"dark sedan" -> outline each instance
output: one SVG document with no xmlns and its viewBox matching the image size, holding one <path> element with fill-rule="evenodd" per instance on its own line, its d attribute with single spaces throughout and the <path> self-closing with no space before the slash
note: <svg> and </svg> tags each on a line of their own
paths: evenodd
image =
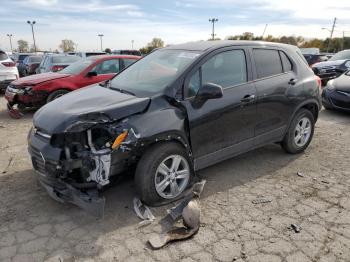
<svg viewBox="0 0 350 262">
<path fill-rule="evenodd" d="M 345 72 L 350 68 L 350 50 L 344 50 L 340 52 L 339 52 L 329 59 L 328 61 L 324 62 L 320 62 L 313 65 L 312 68 L 315 74 L 321 78 L 323 86 L 324 85 L 326 85 L 328 80 L 333 79 L 339 76 Z"/>
<path fill-rule="evenodd" d="M 323 91 L 322 96 L 322 102 L 323 106 L 327 109 L 333 109 L 350 112 L 350 71 L 348 71 L 348 72 L 342 75 L 338 78 L 330 81 L 328 82 L 326 87 Z"/>
<path fill-rule="evenodd" d="M 23 76 L 31 75 L 36 73 L 36 70 L 39 66 L 41 62 L 42 58 L 42 56 L 27 56 L 23 61 L 23 65 L 24 69 L 22 73 Z"/>
</svg>

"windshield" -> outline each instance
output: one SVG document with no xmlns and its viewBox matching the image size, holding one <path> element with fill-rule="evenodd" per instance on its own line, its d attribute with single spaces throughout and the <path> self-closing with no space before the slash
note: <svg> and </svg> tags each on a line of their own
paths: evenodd
<svg viewBox="0 0 350 262">
<path fill-rule="evenodd" d="M 93 61 L 89 59 L 83 59 L 85 60 L 80 60 L 76 62 L 75 62 L 58 72 L 56 73 L 69 74 L 77 75 L 79 74 L 89 66 L 93 63 Z"/>
<path fill-rule="evenodd" d="M 56 56 L 52 57 L 52 63 L 69 63 L 69 64 L 79 60 L 81 59 L 80 57 L 72 55 L 67 55 L 69 56 Z"/>
<path fill-rule="evenodd" d="M 329 59 L 328 61 L 332 61 L 341 60 L 350 59 L 350 50 L 347 50 L 339 52 Z"/>
<path fill-rule="evenodd" d="M 110 87 L 113 88 L 121 89 L 143 96 L 147 96 L 161 92 L 170 84 L 185 70 L 188 65 L 192 63 L 199 54 L 191 51 L 177 50 L 158 50 L 148 55 L 123 71 L 111 81 Z"/>
<path fill-rule="evenodd" d="M 18 61 L 22 61 L 28 56 L 30 55 L 19 55 L 18 57 Z"/>
</svg>

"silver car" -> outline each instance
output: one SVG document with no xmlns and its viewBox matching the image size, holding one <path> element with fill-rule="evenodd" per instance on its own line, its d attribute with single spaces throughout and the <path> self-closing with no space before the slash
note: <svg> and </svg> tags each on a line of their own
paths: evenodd
<svg viewBox="0 0 350 262">
<path fill-rule="evenodd" d="M 81 59 L 79 56 L 64 54 L 45 54 L 43 58 L 38 68 L 37 67 L 36 73 L 56 72 L 61 70 L 68 66 L 69 65 Z"/>
</svg>

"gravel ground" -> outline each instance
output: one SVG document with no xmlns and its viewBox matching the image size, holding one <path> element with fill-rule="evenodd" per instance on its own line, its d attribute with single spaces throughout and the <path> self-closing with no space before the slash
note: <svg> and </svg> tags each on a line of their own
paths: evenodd
<svg viewBox="0 0 350 262">
<path fill-rule="evenodd" d="M 132 180 L 121 182 L 105 192 L 107 202 L 104 220 L 97 220 L 76 207 L 71 205 L 63 205 L 52 200 L 38 184 L 30 163 L 26 146 L 26 135 L 31 125 L 32 113 L 19 120 L 10 119 L 7 114 L 3 97 L 0 97 L 0 135 L 1 139 L 0 152 L 0 261 L 178 261 L 264 261 L 268 262 L 287 261 L 350 261 L 350 173 L 349 166 L 350 144 L 350 115 L 322 110 L 317 124 L 313 141 L 305 153 L 298 155 L 287 155 L 276 145 L 268 146 L 243 155 L 206 169 L 199 173 L 208 181 L 201 199 L 202 210 L 201 226 L 197 235 L 186 241 L 173 243 L 158 251 L 152 251 L 146 243 L 150 236 L 161 231 L 160 221 L 167 207 L 151 208 L 157 220 L 151 225 L 144 227 L 138 227 L 139 220 L 133 212 L 132 201 L 135 193 Z M 272 201 L 268 203 L 252 204 L 253 200 L 260 197 L 268 198 Z M 291 223 L 301 227 L 300 233 L 295 233 L 290 227 Z M 301 172 L 304 176 L 298 176 L 296 172 Z"/>
</svg>

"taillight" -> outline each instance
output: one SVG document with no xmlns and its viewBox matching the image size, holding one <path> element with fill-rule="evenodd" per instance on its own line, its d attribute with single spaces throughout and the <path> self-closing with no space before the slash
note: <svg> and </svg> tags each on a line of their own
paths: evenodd
<svg viewBox="0 0 350 262">
<path fill-rule="evenodd" d="M 320 90 L 322 89 L 322 82 L 320 78 L 321 77 L 319 77 L 315 75 L 315 79 Z"/>
<path fill-rule="evenodd" d="M 15 67 L 16 65 L 16 63 L 14 62 L 2 62 L 3 65 L 7 67 Z"/>
<path fill-rule="evenodd" d="M 65 68 L 65 66 L 62 66 L 56 65 L 52 67 L 51 70 L 52 72 L 56 72 L 61 70 Z"/>
</svg>

